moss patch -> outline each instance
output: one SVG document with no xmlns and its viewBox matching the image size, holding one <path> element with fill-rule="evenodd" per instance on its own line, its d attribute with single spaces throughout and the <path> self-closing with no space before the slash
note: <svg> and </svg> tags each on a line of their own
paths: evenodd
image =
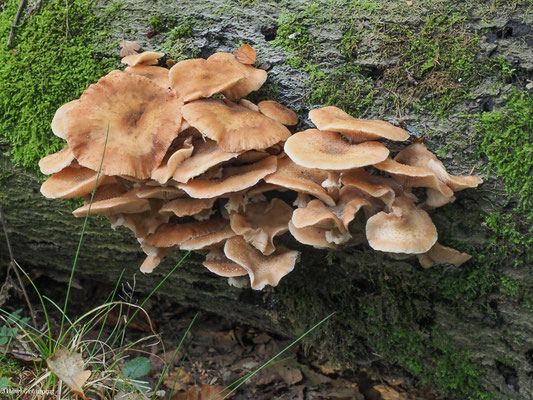
<svg viewBox="0 0 533 400">
<path fill-rule="evenodd" d="M 94 1 L 82 0 L 67 3 L 57 0 L 43 2 L 30 16 L 24 14 L 16 29 L 12 49 L 0 46 L 0 132 L 11 145 L 11 154 L 14 162 L 30 168 L 36 168 L 38 159 L 51 152 L 59 150 L 64 143 L 53 135 L 50 128 L 50 123 L 57 108 L 61 105 L 80 96 L 87 86 L 112 69 L 118 66 L 118 60 L 98 52 L 95 43 L 104 43 L 105 16 L 94 16 Z M 19 4 L 19 0 L 7 0 L 4 5 L 0 18 L 0 37 L 7 38 Z"/>
</svg>

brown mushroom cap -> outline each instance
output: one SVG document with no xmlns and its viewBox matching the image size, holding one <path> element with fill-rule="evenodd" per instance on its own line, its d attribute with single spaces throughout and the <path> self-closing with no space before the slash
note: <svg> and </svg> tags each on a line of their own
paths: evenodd
<svg viewBox="0 0 533 400">
<path fill-rule="evenodd" d="M 246 99 L 240 99 L 239 101 L 239 105 L 246 107 L 253 111 L 259 112 L 259 108 L 257 105 L 250 101 Z"/>
<path fill-rule="evenodd" d="M 429 215 L 424 211 L 418 208 L 411 200 L 404 196 L 396 198 L 391 208 L 391 213 L 381 212 L 369 218 L 366 227 L 366 234 L 369 244 L 373 249 L 393 253 L 418 254 L 427 252 L 433 246 L 437 240 L 437 231 Z"/>
<path fill-rule="evenodd" d="M 135 66 L 140 64 L 147 65 L 153 65 L 158 63 L 157 60 L 165 55 L 165 53 L 156 52 L 150 51 L 144 51 L 144 52 L 123 57 L 121 62 L 130 66 Z"/>
<path fill-rule="evenodd" d="M 69 166 L 59 172 L 52 175 L 41 185 L 40 191 L 45 197 L 50 199 L 63 198 L 63 199 L 70 198 L 81 197 L 91 193 L 98 178 L 97 187 L 115 182 L 115 178 L 103 175 L 98 176 L 97 172 L 87 168 L 76 166 Z"/>
<path fill-rule="evenodd" d="M 342 232 L 347 232 L 346 228 L 340 219 L 323 203 L 319 200 L 315 199 L 310 201 L 305 207 L 299 208 L 294 211 L 291 221 L 296 228 L 303 228 L 311 226 L 328 230 L 337 229 Z"/>
<path fill-rule="evenodd" d="M 185 184 L 179 184 L 178 187 L 186 192 L 190 196 L 197 199 L 217 197 L 227 193 L 236 192 L 246 189 L 254 185 L 267 175 L 275 171 L 277 164 L 277 158 L 274 156 L 270 156 L 256 163 L 237 167 L 228 167 L 223 169 L 222 178 L 218 179 L 194 179 Z"/>
<path fill-rule="evenodd" d="M 126 72 L 142 76 L 147 78 L 155 82 L 159 86 L 165 89 L 170 88 L 169 75 L 169 70 L 165 68 L 156 66 L 145 65 L 139 64 L 141 65 L 130 66 L 125 69 L 125 73 Z"/>
<path fill-rule="evenodd" d="M 417 187 L 424 187 L 436 190 L 447 196 L 452 196 L 453 192 L 445 183 L 438 179 L 434 172 L 427 168 L 411 166 L 403 164 L 388 158 L 386 160 L 376 164 L 374 164 L 374 167 L 387 173 L 393 176 L 395 180 L 399 182 L 404 188 Z"/>
<path fill-rule="evenodd" d="M 278 167 L 276 171 L 264 178 L 265 182 L 300 192 L 306 193 L 314 196 L 321 200 L 329 206 L 335 206 L 335 201 L 320 184 L 327 179 L 327 172 L 303 167 L 296 164 L 289 158 L 283 158 L 278 161 Z"/>
<path fill-rule="evenodd" d="M 281 124 L 259 113 L 226 100 L 212 99 L 194 101 L 185 105 L 182 110 L 184 118 L 204 135 L 216 141 L 227 152 L 240 152 L 254 149 L 259 150 L 265 149 L 279 142 L 284 141 L 290 137 L 288 129 Z"/>
<path fill-rule="evenodd" d="M 389 150 L 385 146 L 378 142 L 371 141 L 355 145 L 347 143 L 340 135 L 334 132 L 324 131 L 314 129 L 310 129 L 305 131 L 294 134 L 285 143 L 284 149 L 288 156 L 297 164 L 309 168 L 315 168 L 327 170 L 346 170 L 374 164 L 386 159 L 389 154 Z"/>
<path fill-rule="evenodd" d="M 238 236 L 227 241 L 224 247 L 224 252 L 227 257 L 247 270 L 250 277 L 251 285 L 252 289 L 261 290 L 268 284 L 275 287 L 283 277 L 293 270 L 296 263 L 299 257 L 299 253 L 280 246 L 273 254 L 266 256 L 246 242 L 242 237 Z"/>
<path fill-rule="evenodd" d="M 275 101 L 271 100 L 266 100 L 258 103 L 257 107 L 262 114 L 283 124 L 289 126 L 293 126 L 298 124 L 298 117 L 296 113 L 292 110 Z"/>
<path fill-rule="evenodd" d="M 216 198 L 203 199 L 187 198 L 181 198 L 169 202 L 164 205 L 159 211 L 160 214 L 167 215 L 174 215 L 178 217 L 191 216 L 199 213 L 207 209 L 211 209 L 213 206 Z"/>
<path fill-rule="evenodd" d="M 55 153 L 49 155 L 41 159 L 38 164 L 41 172 L 46 175 L 54 174 L 71 165 L 75 158 L 71 150 L 66 146 L 61 150 Z"/>
<path fill-rule="evenodd" d="M 72 212 L 75 217 L 83 217 L 90 211 L 90 215 L 102 215 L 106 216 L 120 214 L 129 214 L 145 212 L 151 209 L 149 200 L 140 198 L 136 196 L 136 191 L 135 189 L 120 196 L 98 201 L 94 201 L 76 209 Z"/>
<path fill-rule="evenodd" d="M 415 167 L 426 168 L 432 171 L 439 180 L 447 185 L 454 192 L 463 190 L 467 188 L 472 188 L 476 187 L 483 182 L 482 179 L 476 176 L 455 176 L 448 174 L 442 162 L 432 153 L 427 149 L 423 143 L 413 143 L 398 153 L 394 160 L 397 162 Z"/>
<path fill-rule="evenodd" d="M 208 270 L 220 276 L 225 277 L 232 277 L 245 276 L 248 274 L 247 270 L 242 267 L 238 264 L 228 259 L 221 248 L 212 249 L 207 255 L 206 260 L 202 263 Z"/>
<path fill-rule="evenodd" d="M 173 91 L 163 89 L 148 79 L 140 76 L 123 72 L 117 72 L 100 79 L 97 84 L 91 85 L 66 115 L 65 134 L 69 146 L 80 164 L 94 170 L 98 170 L 104 150 L 105 142 L 105 155 L 102 166 L 102 173 L 109 175 L 127 175 L 144 180 L 149 177 L 153 169 L 159 165 L 172 141 L 178 135 L 181 119 L 180 109 L 182 104 Z"/>
<path fill-rule="evenodd" d="M 327 229 L 311 226 L 306 227 L 302 228 L 296 228 L 291 220 L 289 223 L 289 230 L 293 237 L 300 243 L 312 246 L 316 248 L 323 249 L 338 249 L 337 245 L 328 241 L 326 238 Z"/>
<path fill-rule="evenodd" d="M 65 117 L 67 112 L 76 105 L 78 100 L 77 99 L 64 104 L 57 109 L 51 123 L 51 129 L 55 136 L 65 139 Z"/>
<path fill-rule="evenodd" d="M 142 186 L 137 189 L 136 195 L 140 198 L 151 199 L 159 199 L 168 201 L 179 197 L 185 194 L 183 191 L 175 187 L 169 186 Z"/>
<path fill-rule="evenodd" d="M 170 70 L 170 84 L 172 88 L 176 90 L 186 103 L 204 97 L 210 97 L 232 87 L 234 85 L 245 76 L 241 69 L 228 60 L 224 59 L 210 59 L 207 60 L 203 59 L 192 59 L 181 61 L 174 65 Z"/>
<path fill-rule="evenodd" d="M 153 233 L 162 225 L 168 223 L 169 217 L 158 214 L 157 210 L 158 206 L 151 206 L 150 210 L 141 213 L 112 215 L 108 217 L 114 230 L 118 226 L 125 226 L 133 232 L 136 238 L 144 238 L 148 235 Z"/>
<path fill-rule="evenodd" d="M 309 111 L 309 116 L 312 122 L 321 130 L 340 132 L 352 142 L 356 143 L 368 140 L 386 139 L 394 141 L 403 141 L 409 138 L 409 134 L 404 130 L 384 121 L 374 120 L 356 119 L 335 106 L 329 106 Z"/>
<path fill-rule="evenodd" d="M 228 225 L 228 221 L 218 218 L 215 219 L 177 224 L 166 223 L 158 227 L 155 233 L 146 236 L 145 240 L 147 244 L 157 247 L 170 247 L 178 245 L 178 246 L 187 241 L 192 239 L 221 231 Z"/>
<path fill-rule="evenodd" d="M 218 231 L 209 233 L 209 234 L 196 237 L 190 239 L 184 242 L 180 245 L 180 249 L 185 250 L 198 250 L 205 249 L 210 247 L 219 245 L 231 238 L 236 236 L 235 232 L 231 228 L 228 222 L 227 225 L 223 227 Z"/>
<path fill-rule="evenodd" d="M 251 203 L 246 206 L 246 210 L 243 215 L 236 213 L 230 214 L 231 227 L 235 233 L 243 237 L 249 243 L 264 254 L 269 255 L 275 251 L 273 240 L 275 236 L 280 235 L 288 231 L 288 223 L 291 218 L 293 211 L 291 207 L 281 200 L 277 199 L 272 199 L 270 203 L 264 202 Z"/>
<path fill-rule="evenodd" d="M 241 152 L 234 152 L 232 153 L 224 151 L 215 141 L 208 139 L 207 140 L 199 139 L 193 141 L 192 145 L 194 149 L 192 155 L 180 163 L 173 175 L 173 180 L 182 183 L 187 183 L 189 180 L 202 174 L 212 167 L 222 163 L 238 156 Z"/>
<path fill-rule="evenodd" d="M 243 78 L 230 88 L 225 90 L 223 93 L 226 98 L 233 101 L 246 96 L 253 91 L 258 91 L 267 79 L 267 72 L 263 70 L 255 68 L 250 65 L 241 64 L 232 54 L 222 52 L 218 52 L 210 56 L 207 60 L 219 60 L 224 59 L 229 61 L 244 74 Z"/>
<path fill-rule="evenodd" d="M 420 263 L 423 268 L 428 268 L 441 263 L 453 264 L 457 267 L 461 265 L 470 260 L 472 256 L 449 247 L 444 246 L 437 242 L 427 253 L 417 255 L 418 259 Z"/>
<path fill-rule="evenodd" d="M 194 148 L 192 144 L 192 137 L 188 137 L 176 150 L 171 146 L 172 152 L 167 152 L 161 164 L 152 171 L 151 178 L 164 185 L 175 173 L 179 165 L 193 154 Z"/>
<path fill-rule="evenodd" d="M 342 175 L 342 183 L 347 186 L 355 187 L 365 193 L 374 198 L 380 199 L 385 205 L 390 206 L 394 200 L 396 195 L 393 187 L 399 186 L 396 182 L 389 178 L 371 175 L 363 169 L 356 169 Z"/>
</svg>

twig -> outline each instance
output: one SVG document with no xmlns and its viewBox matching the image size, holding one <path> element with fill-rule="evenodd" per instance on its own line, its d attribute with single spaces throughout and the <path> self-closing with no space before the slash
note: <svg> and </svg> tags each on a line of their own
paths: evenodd
<svg viewBox="0 0 533 400">
<path fill-rule="evenodd" d="M 37 324 L 34 310 L 32 306 L 26 291 L 20 275 L 18 271 L 18 264 L 15 259 L 13 253 L 11 245 L 9 238 L 6 224 L 3 211 L 0 205 L 0 221 L 2 225 L 8 249 L 10 260 L 9 268 L 14 270 L 22 292 L 27 303 L 33 323 L 35 328 L 37 328 Z"/>
<path fill-rule="evenodd" d="M 21 0 L 13 23 L 12 25 L 7 43 L 7 48 L 11 47 L 15 31 L 21 15 L 26 3 L 26 0 Z"/>
</svg>

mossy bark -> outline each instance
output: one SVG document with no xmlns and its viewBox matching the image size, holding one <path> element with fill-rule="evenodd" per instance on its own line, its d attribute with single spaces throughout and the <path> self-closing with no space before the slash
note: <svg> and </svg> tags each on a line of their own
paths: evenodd
<svg viewBox="0 0 533 400">
<path fill-rule="evenodd" d="M 206 56 L 218 50 L 229 51 L 246 41 L 258 51 L 259 64 L 270 69 L 268 86 L 255 98 L 271 97 L 294 108 L 302 117 L 301 129 L 309 126 L 306 117 L 311 100 L 335 101 L 366 105 L 350 109 L 359 116 L 392 120 L 409 114 L 408 129 L 413 136 L 429 135 L 424 143 L 439 155 L 449 170 L 460 175 L 487 166 L 487 160 L 479 156 L 481 140 L 473 135 L 475 114 L 505 106 L 506 95 L 514 89 L 525 91 L 525 76 L 533 71 L 531 6 L 526 2 L 458 2 L 419 0 L 410 8 L 404 2 L 323 0 L 318 2 L 230 1 L 179 2 L 125 0 L 114 12 L 120 15 L 110 27 L 108 46 L 115 39 L 137 40 L 145 49 L 164 50 L 174 57 Z M 337 313 L 306 344 L 338 368 L 356 370 L 363 368 L 376 377 L 401 376 L 407 384 L 427 384 L 453 398 L 533 398 L 533 336 L 533 280 L 529 255 L 521 244 L 507 242 L 503 232 L 487 225 L 487 215 L 505 215 L 520 220 L 520 213 L 511 214 L 512 203 L 507 202 L 503 180 L 484 173 L 485 183 L 478 189 L 458 193 L 456 202 L 431 213 L 439 230 L 439 242 L 472 253 L 474 259 L 462 267 L 439 266 L 429 270 L 420 269 L 415 259 L 396 261 L 365 246 L 333 253 L 305 248 L 286 237 L 287 245 L 303 250 L 301 263 L 276 287 L 259 292 L 231 287 L 202 267 L 200 257 L 190 256 L 159 290 L 159 295 L 293 338 L 329 313 Z M 0 197 L 17 261 L 28 270 L 54 271 L 69 275 L 83 221 L 70 215 L 73 205 L 67 201 L 47 201 L 39 194 L 39 175 L 13 166 L 8 156 L 1 157 Z M 106 220 L 92 217 L 87 228 L 76 272 L 80 279 L 114 283 L 123 269 L 130 280 L 144 258 L 134 238 L 125 230 L 112 231 Z M 152 275 L 136 275 L 137 289 L 148 292 L 181 257 L 177 254 L 167 259 Z M 446 34 L 469 42 L 465 54 Z M 7 263 L 7 249 L 0 231 L 0 260 Z M 433 88 L 444 75 L 449 87 Z M 295 18 L 278 18 L 285 7 Z M 149 40 L 144 32 L 155 27 L 157 35 Z M 431 65 L 431 59 L 437 63 L 415 74 L 417 66 Z M 528 234 L 529 228 L 519 223 L 514 225 Z M 478 63 L 474 71 L 461 63 Z M 439 67 L 453 61 L 444 73 Z M 425 54 L 440 50 L 426 59 Z M 406 39 L 413 45 L 405 48 Z M 400 57 L 398 50 L 409 54 Z"/>
</svg>

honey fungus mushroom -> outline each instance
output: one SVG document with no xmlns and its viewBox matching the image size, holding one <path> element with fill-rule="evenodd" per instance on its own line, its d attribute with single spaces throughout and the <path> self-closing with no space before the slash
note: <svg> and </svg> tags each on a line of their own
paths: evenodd
<svg viewBox="0 0 533 400">
<path fill-rule="evenodd" d="M 426 210 L 454 201 L 454 192 L 479 185 L 482 179 L 471 176 L 453 176 L 424 145 L 417 143 L 407 146 L 397 143 L 391 147 L 389 141 L 402 142 L 410 137 L 406 131 L 385 121 L 357 119 L 336 107 L 323 107 L 310 111 L 309 118 L 317 127 L 292 134 L 287 127 L 298 125 L 298 114 L 274 100 L 264 100 L 256 104 L 243 97 L 260 88 L 267 79 L 267 72 L 252 66 L 250 62 L 229 53 L 218 52 L 207 58 L 181 61 L 169 69 L 155 65 L 163 53 L 145 52 L 124 57 L 125 71 L 113 71 L 88 88 L 81 96 L 58 109 L 51 124 L 53 133 L 67 141 L 65 149 L 40 160 L 42 172 L 51 175 L 40 189 L 47 198 L 83 197 L 85 205 L 74 211 L 74 215 L 100 214 L 108 217 L 113 227 L 123 226 L 131 230 L 146 255 L 141 265 L 141 272 L 151 273 L 169 253 L 180 250 L 194 251 L 206 256 L 203 265 L 213 272 L 234 282 L 238 280 L 255 290 L 278 285 L 281 279 L 295 268 L 300 252 L 283 247 L 289 234 L 303 246 L 334 250 L 367 243 L 375 250 L 419 260 L 423 269 L 439 263 L 461 264 L 471 257 L 437 243 L 437 230 Z M 418 186 L 426 190 L 426 199 L 416 199 Z"/>
</svg>

